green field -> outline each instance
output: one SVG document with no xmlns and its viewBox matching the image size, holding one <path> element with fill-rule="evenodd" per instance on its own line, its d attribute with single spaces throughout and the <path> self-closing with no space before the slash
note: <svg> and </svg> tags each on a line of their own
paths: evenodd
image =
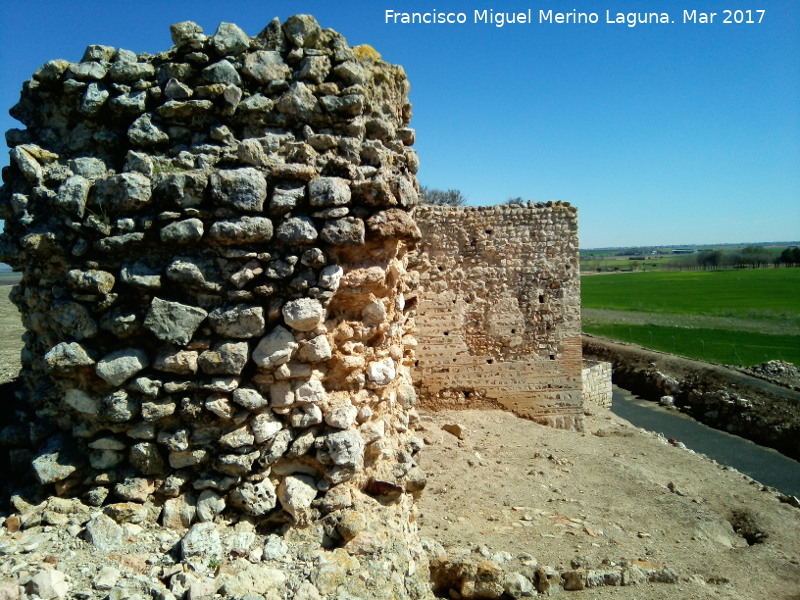
<svg viewBox="0 0 800 600">
<path fill-rule="evenodd" d="M 800 338 L 796 336 L 762 334 L 745 331 L 671 327 L 651 325 L 625 325 L 610 323 L 596 325 L 590 322 L 584 325 L 583 329 L 587 333 L 637 344 L 649 348 L 683 356 L 720 363 L 738 365 L 754 365 L 775 359 L 800 364 Z"/>
<path fill-rule="evenodd" d="M 635 343 L 663 351 L 726 364 L 751 365 L 778 358 L 800 365 L 800 268 L 771 268 L 715 271 L 655 272 L 584 276 L 582 282 L 583 328 L 585 332 Z"/>
</svg>

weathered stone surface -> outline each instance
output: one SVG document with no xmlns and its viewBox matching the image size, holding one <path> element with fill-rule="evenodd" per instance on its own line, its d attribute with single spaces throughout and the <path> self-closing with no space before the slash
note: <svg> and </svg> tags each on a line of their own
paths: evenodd
<svg viewBox="0 0 800 600">
<path fill-rule="evenodd" d="M 164 472 L 165 463 L 157 445 L 149 442 L 142 442 L 132 446 L 130 451 L 129 458 L 131 465 L 140 473 L 147 475 L 158 475 Z"/>
<path fill-rule="evenodd" d="M 196 523 L 181 540 L 181 557 L 198 572 L 203 573 L 212 568 L 214 563 L 219 564 L 223 556 L 223 545 L 218 531 L 214 523 Z"/>
<path fill-rule="evenodd" d="M 143 323 L 144 327 L 151 331 L 156 337 L 164 341 L 171 342 L 184 345 L 188 343 L 199 326 L 206 318 L 208 313 L 200 308 L 154 297 Z"/>
<path fill-rule="evenodd" d="M 241 77 L 234 66 L 228 60 L 223 59 L 203 69 L 202 75 L 205 80 L 211 83 L 220 83 L 238 85 L 242 83 Z"/>
<path fill-rule="evenodd" d="M 96 181 L 94 187 L 95 201 L 102 209 L 115 213 L 126 211 L 138 211 L 150 202 L 152 193 L 150 180 L 139 173 L 123 173 Z"/>
<path fill-rule="evenodd" d="M 349 204 L 351 197 L 351 191 L 347 181 L 341 178 L 335 177 L 320 177 L 311 181 L 308 186 L 309 196 L 309 200 L 312 206 L 319 207 L 337 206 Z"/>
<path fill-rule="evenodd" d="M 276 51 L 264 50 L 258 50 L 258 51 L 245 55 L 243 63 L 243 71 L 247 76 L 251 77 L 260 83 L 265 84 L 275 80 L 285 80 L 291 75 L 291 69 L 284 61 L 280 53 Z"/>
<path fill-rule="evenodd" d="M 211 349 L 200 354 L 198 363 L 201 369 L 205 374 L 212 375 L 238 375 L 242 370 L 248 359 L 249 349 L 247 342 L 237 342 L 225 341 L 215 344 Z"/>
<path fill-rule="evenodd" d="M 343 217 L 345 218 L 327 220 L 320 233 L 320 238 L 326 242 L 333 245 L 346 246 L 359 246 L 364 244 L 365 238 L 365 228 L 363 220 L 355 217 Z"/>
<path fill-rule="evenodd" d="M 116 82 L 134 82 L 140 79 L 146 79 L 155 77 L 155 69 L 153 65 L 149 63 L 145 63 L 125 61 L 117 61 L 111 66 L 110 73 L 111 79 Z"/>
<path fill-rule="evenodd" d="M 149 359 L 147 355 L 144 351 L 133 348 L 128 348 L 115 351 L 107 355 L 97 362 L 95 366 L 95 371 L 100 378 L 112 385 L 118 386 L 149 365 Z"/>
<path fill-rule="evenodd" d="M 300 403 L 324 403 L 327 399 L 327 393 L 324 386 L 320 380 L 316 379 L 311 379 L 298 386 L 295 391 L 295 400 Z"/>
<path fill-rule="evenodd" d="M 292 427 L 300 429 L 311 427 L 322 423 L 323 419 L 322 410 L 318 405 L 314 404 L 303 403 L 292 409 L 290 415 L 290 422 Z"/>
<path fill-rule="evenodd" d="M 311 118 L 317 107 L 317 100 L 312 90 L 302 82 L 293 82 L 290 87 L 279 99 L 276 104 L 278 111 L 288 116 L 305 120 Z"/>
<path fill-rule="evenodd" d="M 328 409 L 325 413 L 324 418 L 325 422 L 332 427 L 343 429 L 348 429 L 355 423 L 358 413 L 358 409 L 354 406 L 351 405 L 341 404 Z"/>
<path fill-rule="evenodd" d="M 88 338 L 94 337 L 98 331 L 98 327 L 89 310 L 82 304 L 75 302 L 59 302 L 54 305 L 50 315 L 54 322 L 60 326 L 60 330 L 67 336 L 79 341 Z"/>
<path fill-rule="evenodd" d="M 333 464 L 340 466 L 353 467 L 357 467 L 363 462 L 364 448 L 364 442 L 358 431 L 351 430 L 333 433 L 325 436 L 320 439 L 319 449 L 317 453 L 317 459 L 324 463 Z"/>
<path fill-rule="evenodd" d="M 394 362 L 391 358 L 387 358 L 380 361 L 374 362 L 370 364 L 367 370 L 367 378 L 375 384 L 380 386 L 389 384 L 396 376 L 396 370 Z"/>
<path fill-rule="evenodd" d="M 218 171 L 211 178 L 211 195 L 219 204 L 250 212 L 261 211 L 267 196 L 267 184 L 264 175 L 256 169 L 249 167 L 244 168 Z"/>
<path fill-rule="evenodd" d="M 276 507 L 277 499 L 276 491 L 272 483 L 267 478 L 257 483 L 253 483 L 247 482 L 241 485 L 231 493 L 230 497 L 233 504 L 248 514 L 257 517 L 265 515 Z"/>
<path fill-rule="evenodd" d="M 148 148 L 169 142 L 169 137 L 158 125 L 154 124 L 151 116 L 147 112 L 135 120 L 131 125 L 127 132 L 128 139 L 135 146 L 144 148 Z"/>
<path fill-rule="evenodd" d="M 197 498 L 197 518 L 202 522 L 210 522 L 225 509 L 226 503 L 223 497 L 216 493 L 210 490 L 203 490 Z"/>
<path fill-rule="evenodd" d="M 81 218 L 84 214 L 87 200 L 91 184 L 89 180 L 79 175 L 73 175 L 66 179 L 59 189 L 56 199 L 57 205 L 70 215 Z"/>
<path fill-rule="evenodd" d="M 172 40 L 176 47 L 186 50 L 199 49 L 201 48 L 207 37 L 200 26 L 193 22 L 189 21 L 183 22 L 171 25 L 170 29 Z"/>
<path fill-rule="evenodd" d="M 330 265 L 321 270 L 319 282 L 320 287 L 332 291 L 336 291 L 338 288 L 342 277 L 344 273 L 340 265 Z"/>
<path fill-rule="evenodd" d="M 61 342 L 49 350 L 44 357 L 44 362 L 50 370 L 57 372 L 66 372 L 81 367 L 92 366 L 95 362 L 86 352 L 80 344 L 76 342 L 67 343 Z"/>
<path fill-rule="evenodd" d="M 319 235 L 313 221 L 307 217 L 292 217 L 278 225 L 276 236 L 278 240 L 288 245 L 297 244 L 309 244 L 314 242 Z"/>
<path fill-rule="evenodd" d="M 171 223 L 162 228 L 160 232 L 160 237 L 163 242 L 186 244 L 198 242 L 202 239 L 204 232 L 204 227 L 201 219 L 192 218 Z"/>
<path fill-rule="evenodd" d="M 317 328 L 324 318 L 325 311 L 321 304 L 318 300 L 309 298 L 302 298 L 287 302 L 282 309 L 284 320 L 288 326 L 295 330 L 304 332 L 311 331 Z"/>
<path fill-rule="evenodd" d="M 232 23 L 221 22 L 215 34 L 211 38 L 211 44 L 217 53 L 223 56 L 233 55 L 237 55 L 249 48 L 250 42 L 249 37 L 236 25 Z"/>
<path fill-rule="evenodd" d="M 266 369 L 272 369 L 289 361 L 292 355 L 298 346 L 292 333 L 282 326 L 277 326 L 266 336 L 262 339 L 253 351 L 253 361 L 260 367 Z"/>
<path fill-rule="evenodd" d="M 368 219 L 366 223 L 366 228 L 369 235 L 381 238 L 394 239 L 404 239 L 414 241 L 421 239 L 421 233 L 419 228 L 413 219 L 405 211 L 398 209 L 392 209 L 383 211 L 377 213 Z"/>
<path fill-rule="evenodd" d="M 273 225 L 270 219 L 263 217 L 244 216 L 237 219 L 228 219 L 215 222 L 211 227 L 209 233 L 209 241 L 225 245 L 256 244 L 269 242 L 273 235 Z"/>
<path fill-rule="evenodd" d="M 25 586 L 26 592 L 43 600 L 65 600 L 68 596 L 70 589 L 70 584 L 67 582 L 65 573 L 55 569 L 41 571 L 32 577 Z"/>
<path fill-rule="evenodd" d="M 251 421 L 251 429 L 256 443 L 261 444 L 274 437 L 283 427 L 283 423 L 281 419 L 271 411 L 256 414 Z"/>
<path fill-rule="evenodd" d="M 57 482 L 67 478 L 77 471 L 78 466 L 74 464 L 74 457 L 66 448 L 68 442 L 63 435 L 55 435 L 47 441 L 32 463 L 35 475 L 41 484 L 48 484 Z"/>
<path fill-rule="evenodd" d="M 236 338 L 249 338 L 263 336 L 265 328 L 265 321 L 263 308 L 259 306 L 250 306 L 238 305 L 234 307 L 220 307 L 209 313 L 208 319 L 209 323 L 216 333 L 223 337 Z"/>
<path fill-rule="evenodd" d="M 293 15 L 287 19 L 283 26 L 283 31 L 286 37 L 296 46 L 302 48 L 310 48 L 315 45 L 321 33 L 321 28 L 312 15 Z"/>
<path fill-rule="evenodd" d="M 103 514 L 100 514 L 89 521 L 86 525 L 87 539 L 92 544 L 102 553 L 107 554 L 118 551 L 121 547 L 123 539 L 123 529 L 109 517 Z"/>
<path fill-rule="evenodd" d="M 332 350 L 326 335 L 321 335 L 307 341 L 301 345 L 297 354 L 297 358 L 304 362 L 313 363 L 327 361 L 332 357 Z"/>
<path fill-rule="evenodd" d="M 185 375 L 191 375 L 197 372 L 198 368 L 198 358 L 199 354 L 197 351 L 183 350 L 174 351 L 166 348 L 160 351 L 153 363 L 153 368 L 157 370 L 167 372 Z"/>
<path fill-rule="evenodd" d="M 277 495 L 283 509 L 291 515 L 296 520 L 301 519 L 310 507 L 318 492 L 314 478 L 307 475 L 291 475 L 283 479 L 277 490 Z"/>
<path fill-rule="evenodd" d="M 269 402 L 258 391 L 252 388 L 238 388 L 233 392 L 232 397 L 233 401 L 247 410 L 254 411 L 266 406 Z"/>
<path fill-rule="evenodd" d="M 269 205 L 270 211 L 274 214 L 284 214 L 296 208 L 305 199 L 306 188 L 304 184 L 289 184 L 283 183 L 281 184 L 276 184 Z"/>
<path fill-rule="evenodd" d="M 70 286 L 77 291 L 92 294 L 108 294 L 112 289 L 115 283 L 115 278 L 112 274 L 105 271 L 93 269 L 86 270 L 72 269 L 67 274 L 67 281 Z"/>
<path fill-rule="evenodd" d="M 76 411 L 89 416 L 98 415 L 100 408 L 100 402 L 82 390 L 71 388 L 65 391 L 65 403 Z"/>
</svg>

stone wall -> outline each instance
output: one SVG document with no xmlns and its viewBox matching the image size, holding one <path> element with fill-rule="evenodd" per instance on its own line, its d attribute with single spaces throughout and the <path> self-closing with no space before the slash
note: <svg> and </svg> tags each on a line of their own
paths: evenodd
<svg viewBox="0 0 800 600">
<path fill-rule="evenodd" d="M 423 405 L 433 407 L 475 407 L 483 404 L 499 406 L 538 422 L 562 428 L 582 428 L 580 298 L 577 215 L 574 207 L 561 202 L 531 205 L 507 205 L 491 207 L 457 207 L 419 206 L 414 214 L 423 236 L 412 264 L 419 277 L 416 324 L 417 349 L 413 376 Z"/>
<path fill-rule="evenodd" d="M 153 56 L 102 46 L 89 46 L 80 62 L 53 60 L 40 67 L 24 85 L 19 103 L 10 111 L 27 129 L 8 132 L 12 166 L 3 171 L 0 212 L 5 222 L 1 258 L 23 274 L 12 295 L 26 328 L 21 387 L 26 406 L 3 434 L 29 449 L 11 453 L 12 469 L 24 469 L 29 458 L 39 483 L 52 493 L 80 498 L 98 508 L 125 502 L 155 507 L 165 525 L 183 527 L 226 513 L 277 526 L 316 523 L 320 544 L 345 544 L 369 527 L 363 516 L 389 499 L 394 507 L 374 521 L 385 528 L 391 519 L 401 540 L 415 546 L 409 500 L 425 483 L 412 455 L 422 446 L 410 433 L 416 399 L 409 372 L 406 254 L 420 235 L 408 213 L 418 200 L 407 81 L 401 68 L 384 63 L 370 47 L 350 48 L 338 33 L 323 29 L 308 15 L 271 24 L 254 38 L 226 22 L 211 36 L 189 21 L 172 26 L 173 48 Z M 360 526 L 337 534 L 335 514 L 360 505 Z"/>
<path fill-rule="evenodd" d="M 608 362 L 585 360 L 584 359 L 582 373 L 583 399 L 586 404 L 610 409 L 612 405 L 612 365 Z"/>
</svg>

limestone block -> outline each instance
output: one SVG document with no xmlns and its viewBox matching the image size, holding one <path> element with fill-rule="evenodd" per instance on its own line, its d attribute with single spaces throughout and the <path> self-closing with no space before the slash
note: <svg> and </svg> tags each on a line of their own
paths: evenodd
<svg viewBox="0 0 800 600">
<path fill-rule="evenodd" d="M 311 181 L 308 186 L 309 194 L 309 199 L 312 206 L 319 207 L 323 207 L 345 205 L 349 203 L 351 199 L 351 192 L 350 187 L 347 181 L 341 178 L 335 177 L 320 177 Z"/>
<path fill-rule="evenodd" d="M 247 342 L 243 342 L 223 341 L 216 344 L 211 349 L 200 354 L 198 362 L 201 369 L 205 374 L 212 375 L 236 375 L 240 374 L 248 359 L 249 349 Z"/>
<path fill-rule="evenodd" d="M 318 237 L 318 233 L 312 220 L 307 217 L 292 217 L 279 224 L 276 235 L 277 239 L 287 245 L 304 244 L 312 244 Z"/>
<path fill-rule="evenodd" d="M 222 22 L 215 33 L 211 38 L 211 45 L 220 56 L 237 55 L 249 48 L 250 42 L 249 38 L 237 25 L 230 23 Z"/>
<path fill-rule="evenodd" d="M 160 232 L 160 237 L 163 242 L 172 243 L 187 244 L 197 242 L 203 237 L 204 231 L 203 222 L 199 219 L 192 218 L 171 223 L 162 228 Z"/>
<path fill-rule="evenodd" d="M 272 50 L 259 50 L 244 56 L 242 72 L 262 84 L 277 80 L 285 80 L 291 75 L 291 69 L 284 61 L 280 53 Z"/>
<path fill-rule="evenodd" d="M 256 517 L 265 515 L 275 507 L 277 502 L 277 497 L 275 487 L 268 478 L 256 483 L 246 482 L 235 489 L 230 495 L 231 502 L 248 514 Z"/>
<path fill-rule="evenodd" d="M 211 178 L 211 195 L 220 205 L 227 206 L 244 211 L 253 212 L 261 211 L 267 196 L 267 184 L 264 175 L 252 167 L 216 171 Z"/>
<path fill-rule="evenodd" d="M 165 341 L 183 345 L 188 343 L 199 326 L 206 318 L 208 314 L 204 309 L 154 297 L 143 323 L 145 328 L 149 330 L 158 338 Z"/>
<path fill-rule="evenodd" d="M 232 399 L 235 403 L 250 411 L 255 411 L 263 407 L 267 406 L 268 402 L 256 389 L 250 388 L 239 388 L 233 391 Z"/>
<path fill-rule="evenodd" d="M 260 367 L 266 369 L 273 369 L 282 364 L 288 362 L 298 346 L 292 333 L 282 326 L 276 326 L 270 333 L 262 339 L 253 351 L 253 361 Z"/>
<path fill-rule="evenodd" d="M 199 354 L 197 351 L 181 350 L 174 351 L 170 349 L 162 349 L 157 356 L 153 364 L 153 368 L 161 371 L 179 374 L 188 375 L 196 373 L 198 369 L 198 358 Z"/>
<path fill-rule="evenodd" d="M 292 300 L 283 305 L 282 312 L 286 324 L 293 329 L 304 332 L 312 331 L 320 325 L 323 319 L 325 312 L 319 300 L 308 298 L 301 298 L 296 300 Z"/>
<path fill-rule="evenodd" d="M 244 216 L 239 218 L 221 220 L 212 224 L 208 237 L 211 242 L 225 245 L 256 244 L 269 242 L 273 235 L 273 225 L 271 220 L 265 217 L 251 216 Z"/>
<path fill-rule="evenodd" d="M 271 412 L 263 412 L 254 416 L 250 425 L 256 443 L 261 444 L 272 438 L 283 428 L 283 421 Z"/>
<path fill-rule="evenodd" d="M 87 353 L 83 347 L 77 342 L 61 342 L 48 351 L 44 356 L 44 362 L 48 369 L 57 372 L 67 372 L 80 367 L 92 366 L 95 362 Z"/>
<path fill-rule="evenodd" d="M 210 83 L 220 83 L 238 85 L 242 83 L 241 77 L 235 67 L 228 60 L 224 59 L 203 68 L 202 75 L 205 80 Z"/>
<path fill-rule="evenodd" d="M 326 220 L 325 224 L 320 233 L 320 238 L 324 241 L 333 245 L 344 246 L 359 246 L 364 244 L 365 240 L 365 228 L 364 221 L 355 217 L 345 217 L 343 218 Z"/>
<path fill-rule="evenodd" d="M 107 355 L 95 364 L 95 370 L 98 376 L 112 385 L 119 385 L 149 365 L 149 360 L 146 353 L 141 350 L 133 348 L 128 348 L 115 351 Z"/>
<path fill-rule="evenodd" d="M 252 306 L 238 305 L 233 307 L 220 307 L 210 312 L 208 316 L 208 322 L 217 334 L 224 337 L 239 338 L 249 338 L 263 336 L 265 328 L 265 321 L 263 308 L 259 306 Z"/>
<path fill-rule="evenodd" d="M 283 479 L 277 489 L 277 495 L 283 509 L 291 515 L 296 520 L 302 517 L 310 507 L 318 492 L 314 478 L 307 475 L 298 474 L 296 475 L 291 475 Z"/>
<path fill-rule="evenodd" d="M 100 514 L 90 520 L 86 525 L 87 539 L 92 544 L 102 553 L 107 554 L 118 551 L 122 545 L 123 535 L 123 529 L 109 517 L 103 514 Z"/>
</svg>

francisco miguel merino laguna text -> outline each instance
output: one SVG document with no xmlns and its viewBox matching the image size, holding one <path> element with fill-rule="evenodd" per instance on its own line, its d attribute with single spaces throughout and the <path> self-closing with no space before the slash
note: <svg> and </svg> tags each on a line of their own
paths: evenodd
<svg viewBox="0 0 800 600">
<path fill-rule="evenodd" d="M 473 11 L 472 23 L 494 24 L 497 28 L 509 24 L 528 24 L 536 22 L 543 24 L 595 24 L 599 23 L 614 24 L 622 24 L 632 28 L 639 24 L 662 23 L 672 23 L 669 14 L 665 12 L 614 12 L 606 9 L 604 22 L 597 12 L 579 12 L 575 10 L 568 12 L 561 12 L 540 9 L 536 14 L 531 8 L 521 12 L 503 12 L 487 9 Z M 441 12 L 434 9 L 427 12 L 401 12 L 385 9 L 385 24 L 465 24 L 469 20 L 466 12 Z"/>
</svg>

